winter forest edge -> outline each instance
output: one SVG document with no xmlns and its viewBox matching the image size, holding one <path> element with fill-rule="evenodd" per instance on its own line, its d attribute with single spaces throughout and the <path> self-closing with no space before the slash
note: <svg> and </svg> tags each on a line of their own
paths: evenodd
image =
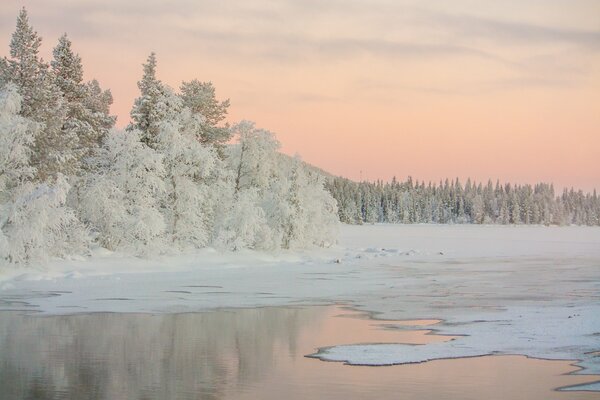
<svg viewBox="0 0 600 400">
<path fill-rule="evenodd" d="M 41 39 L 29 24 L 27 13 L 24 8 L 20 13 L 10 46 L 10 57 L 0 61 L 0 141 L 0 259 L 6 263 L 19 264 L 88 251 L 94 245 L 138 255 L 211 246 L 232 250 L 247 248 L 266 250 L 330 245 L 335 242 L 338 221 L 335 201 L 324 187 L 324 177 L 308 168 L 297 158 L 284 157 L 277 152 L 279 145 L 273 134 L 244 121 L 234 126 L 222 124 L 230 102 L 217 102 L 212 84 L 195 80 L 182 83 L 179 94 L 156 79 L 156 56 L 152 54 L 148 57 L 139 86 L 140 92 L 131 112 L 132 123 L 123 131 L 113 129 L 116 118 L 109 114 L 112 97 L 109 91 L 102 90 L 97 81 L 83 82 L 83 65 L 66 35 L 60 38 L 49 65 L 38 57 Z M 227 144 L 235 136 L 237 145 Z"/>
<path fill-rule="evenodd" d="M 83 65 L 66 34 L 59 39 L 49 64 L 39 57 L 41 39 L 29 23 L 26 9 L 21 10 L 10 45 L 10 56 L 0 59 L 0 264 L 24 264 L 72 254 L 87 254 L 94 245 L 139 256 L 212 246 L 226 250 L 251 249 L 264 250 L 330 246 L 335 243 L 339 221 L 346 223 L 382 222 L 421 223 L 577 224 L 600 225 L 600 200 L 596 193 L 569 190 L 556 197 L 553 185 L 476 184 L 468 181 L 464 186 L 457 180 L 436 185 L 414 182 L 367 183 L 332 177 L 298 159 L 279 154 L 275 135 L 245 120 L 233 126 L 224 123 L 230 101 L 218 101 L 212 83 L 195 80 L 183 82 L 177 92 L 158 80 L 156 55 L 148 56 L 139 85 L 140 93 L 131 111 L 131 122 L 125 130 L 114 129 L 116 118 L 110 115 L 111 92 L 102 89 L 97 81 L 83 82 Z"/>
</svg>

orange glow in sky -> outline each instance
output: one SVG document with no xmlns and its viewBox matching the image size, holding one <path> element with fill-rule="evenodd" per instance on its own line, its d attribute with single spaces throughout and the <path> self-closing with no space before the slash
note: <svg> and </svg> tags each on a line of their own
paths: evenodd
<svg viewBox="0 0 600 400">
<path fill-rule="evenodd" d="M 394 176 L 436 181 L 446 178 L 511 181 L 516 183 L 553 182 L 559 187 L 572 186 L 586 190 L 600 189 L 600 2 L 593 0 L 474 1 L 460 0 L 450 2 L 379 0 L 227 1 L 90 0 L 22 1 L 5 0 L 0 3 L 0 36 L 4 41 L 2 55 L 6 54 L 20 6 L 27 6 L 32 24 L 43 38 L 43 56 L 47 61 L 59 36 L 66 31 L 84 62 L 86 79 L 97 78 L 104 88 L 110 88 L 115 99 L 112 110 L 122 128 L 128 123 L 129 111 L 138 92 L 136 83 L 142 75 L 141 65 L 151 51 L 157 52 L 159 78 L 173 87 L 193 78 L 214 82 L 220 99 L 231 98 L 230 123 L 247 118 L 276 133 L 286 154 L 300 153 L 303 159 L 330 172 L 355 179 L 389 179 Z"/>
</svg>

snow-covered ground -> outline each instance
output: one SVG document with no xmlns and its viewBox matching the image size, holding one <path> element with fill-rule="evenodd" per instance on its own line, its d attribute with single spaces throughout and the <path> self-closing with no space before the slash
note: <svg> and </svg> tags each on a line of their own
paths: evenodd
<svg viewBox="0 0 600 400">
<path fill-rule="evenodd" d="M 272 305 L 342 303 L 373 312 L 381 319 L 442 319 L 441 323 L 433 326 L 439 333 L 463 336 L 449 342 L 415 346 L 399 344 L 362 344 L 337 346 L 321 350 L 315 357 L 357 364 L 377 365 L 427 361 L 432 359 L 502 353 L 556 359 L 580 359 L 585 373 L 600 373 L 600 251 L 600 227 L 378 225 L 364 226 L 342 226 L 339 246 L 331 249 L 289 253 L 268 254 L 249 251 L 223 254 L 210 249 L 191 254 L 144 259 L 126 257 L 99 251 L 91 258 L 52 262 L 47 265 L 23 270 L 3 270 L 0 274 L 0 308 L 6 310 L 29 310 L 57 314 L 104 311 L 129 312 L 177 312 L 229 307 L 251 307 Z"/>
</svg>

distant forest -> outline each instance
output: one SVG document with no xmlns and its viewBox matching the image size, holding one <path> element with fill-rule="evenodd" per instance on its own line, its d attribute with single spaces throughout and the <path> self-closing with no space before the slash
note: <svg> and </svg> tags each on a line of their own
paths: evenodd
<svg viewBox="0 0 600 400">
<path fill-rule="evenodd" d="M 395 178 L 390 182 L 356 182 L 343 178 L 335 177 L 328 181 L 327 187 L 337 202 L 339 217 L 342 222 L 353 224 L 384 222 L 391 223 L 440 223 L 513 224 L 576 225 L 600 226 L 600 199 L 597 193 L 585 193 L 581 190 L 565 189 L 561 194 L 557 195 L 552 184 L 541 183 L 534 185 L 514 185 L 489 182 L 484 184 L 467 181 L 464 185 L 457 179 L 452 181 L 446 180 L 437 184 L 414 181 L 409 177 L 405 182 L 399 182 Z"/>
</svg>

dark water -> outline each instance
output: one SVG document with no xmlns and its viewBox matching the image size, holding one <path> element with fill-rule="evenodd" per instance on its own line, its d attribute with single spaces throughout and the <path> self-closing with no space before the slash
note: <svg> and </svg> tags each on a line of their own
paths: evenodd
<svg viewBox="0 0 600 400">
<path fill-rule="evenodd" d="M 436 321 L 421 321 L 422 330 L 385 329 L 382 322 L 373 321 L 363 314 L 333 306 L 327 307 L 239 309 L 200 313 L 151 315 L 139 314 L 104 313 L 66 316 L 36 316 L 7 312 L 0 313 L 0 399 L 145 399 L 304 399 L 317 398 L 340 399 L 505 399 L 594 398 L 595 393 L 568 393 L 552 391 L 557 387 L 593 380 L 588 377 L 565 374 L 575 369 L 567 362 L 534 360 L 519 356 L 485 357 L 386 367 L 356 367 L 304 357 L 319 348 L 338 344 L 389 342 L 420 344 L 452 338 L 428 334 L 427 326 Z"/>
</svg>

